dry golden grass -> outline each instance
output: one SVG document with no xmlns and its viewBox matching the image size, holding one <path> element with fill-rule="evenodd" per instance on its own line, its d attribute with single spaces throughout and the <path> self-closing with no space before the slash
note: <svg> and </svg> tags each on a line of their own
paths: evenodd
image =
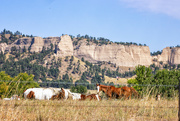
<svg viewBox="0 0 180 121">
<path fill-rule="evenodd" d="M 135 76 L 128 78 L 119 78 L 118 80 L 115 78 L 110 77 L 106 76 L 105 77 L 105 83 L 109 82 L 113 82 L 115 84 L 127 84 L 127 82 L 129 79 L 133 79 L 137 76 Z"/>
<path fill-rule="evenodd" d="M 163 120 L 172 120 L 170 121 L 178 120 L 178 99 L 173 100 L 169 100 L 163 99 L 165 100 L 156 101 L 156 100 L 152 98 L 148 100 L 135 99 L 129 100 L 104 100 L 97 102 L 99 101 L 84 101 L 62 100 L 46 101 L 32 100 L 9 101 L 6 101 L 0 100 L 0 120 L 31 120 L 36 121 L 70 120 L 120 120 L 125 121 L 129 120 L 133 121 L 136 120 L 140 121 L 149 120 L 158 120 L 156 121 Z"/>
</svg>

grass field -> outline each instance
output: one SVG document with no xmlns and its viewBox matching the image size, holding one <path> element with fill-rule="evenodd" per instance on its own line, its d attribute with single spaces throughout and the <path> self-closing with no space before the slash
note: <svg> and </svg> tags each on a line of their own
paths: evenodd
<svg viewBox="0 0 180 121">
<path fill-rule="evenodd" d="M 99 101 L 84 101 L 62 100 L 56 100 L 52 101 L 52 100 L 48 101 L 46 100 L 42 101 L 36 100 L 32 100 L 6 101 L 0 100 L 0 120 L 21 120 L 46 121 L 69 120 L 111 120 L 134 121 L 139 121 L 152 120 L 154 121 L 165 120 L 177 121 L 178 119 L 178 99 L 170 100 L 163 99 L 159 101 L 156 101 L 156 100 L 152 98 L 148 100 L 137 99 L 127 100 L 104 100 L 97 102 Z"/>
</svg>

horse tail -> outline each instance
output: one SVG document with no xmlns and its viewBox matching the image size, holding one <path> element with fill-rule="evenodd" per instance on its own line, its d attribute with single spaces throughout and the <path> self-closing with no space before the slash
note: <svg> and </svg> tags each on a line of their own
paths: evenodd
<svg viewBox="0 0 180 121">
<path fill-rule="evenodd" d="M 131 93 L 133 93 L 137 98 L 139 96 L 138 92 L 132 87 L 130 87 Z"/>
</svg>

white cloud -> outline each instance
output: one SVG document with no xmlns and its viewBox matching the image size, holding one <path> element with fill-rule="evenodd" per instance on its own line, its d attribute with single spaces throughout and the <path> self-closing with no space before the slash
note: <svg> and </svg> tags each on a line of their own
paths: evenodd
<svg viewBox="0 0 180 121">
<path fill-rule="evenodd" d="M 176 18 L 180 19 L 180 0 L 119 0 L 122 1 L 128 4 L 129 7 L 138 8 L 136 9 L 143 10 L 147 10 L 153 12 L 166 14 L 170 16 L 172 16 Z"/>
</svg>

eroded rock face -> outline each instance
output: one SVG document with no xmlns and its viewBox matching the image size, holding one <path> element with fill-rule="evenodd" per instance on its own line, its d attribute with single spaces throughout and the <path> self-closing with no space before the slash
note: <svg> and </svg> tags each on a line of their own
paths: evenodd
<svg viewBox="0 0 180 121">
<path fill-rule="evenodd" d="M 48 37 L 43 39 L 44 41 L 44 46 L 47 48 L 52 48 L 50 47 L 52 43 L 53 45 L 53 49 L 55 49 L 55 45 L 60 42 L 61 38 L 59 37 Z"/>
<path fill-rule="evenodd" d="M 163 49 L 162 54 L 157 56 L 157 59 L 160 63 L 161 60 L 165 65 L 165 63 L 174 64 L 180 64 L 180 48 L 177 47 L 173 48 L 167 47 Z"/>
<path fill-rule="evenodd" d="M 72 56 L 73 54 L 73 46 L 71 38 L 69 35 L 64 35 L 60 37 L 62 38 L 61 39 L 57 46 L 56 51 L 58 57 Z"/>
<path fill-rule="evenodd" d="M 30 52 L 38 52 L 42 51 L 43 46 L 46 48 L 51 48 L 51 44 L 53 44 L 53 49 L 57 50 L 56 51 L 55 55 L 58 57 L 72 56 L 73 55 L 79 58 L 80 60 L 83 56 L 85 58 L 84 59 L 93 63 L 97 62 L 98 61 L 104 61 L 113 63 L 119 66 L 134 67 L 138 65 L 143 65 L 148 66 L 152 64 L 153 64 L 153 59 L 156 59 L 158 63 L 159 62 L 162 61 L 165 65 L 165 63 L 174 64 L 180 64 L 180 48 L 176 47 L 177 48 L 172 48 L 168 47 L 164 49 L 163 50 L 161 55 L 151 57 L 153 56 L 150 55 L 150 51 L 148 46 L 144 46 L 130 45 L 131 46 L 123 45 L 118 45 L 114 43 L 106 45 L 101 45 L 101 46 L 94 44 L 87 45 L 86 40 L 79 42 L 79 44 L 73 47 L 72 41 L 70 36 L 68 35 L 64 35 L 60 37 L 49 37 L 45 38 L 37 37 L 32 38 L 28 37 L 24 37 L 16 40 L 15 42 L 10 45 L 8 45 L 5 43 L 1 43 L 0 45 L 0 49 L 4 54 L 5 50 L 10 52 L 11 48 L 11 47 L 15 46 L 22 49 L 25 47 L 26 49 L 31 48 Z M 56 44 L 56 49 L 55 47 Z"/>
<path fill-rule="evenodd" d="M 5 43 L 0 43 L 0 53 L 2 50 L 3 54 L 6 49 L 8 45 Z"/>
<path fill-rule="evenodd" d="M 28 47 L 31 46 L 32 38 L 28 37 L 24 37 L 22 38 L 21 38 L 17 40 L 13 43 L 12 42 L 11 47 L 16 46 L 17 46 L 18 49 L 20 47 L 22 50 L 25 46 L 26 49 L 30 48 Z"/>
<path fill-rule="evenodd" d="M 34 52 L 40 52 L 42 49 L 44 45 L 44 42 L 43 38 L 39 37 L 35 37 L 33 38 L 31 44 L 32 42 L 31 46 L 31 50 L 29 51 Z"/>
<path fill-rule="evenodd" d="M 79 57 L 80 58 L 84 57 L 85 59 L 91 62 L 102 61 L 106 61 L 110 62 L 115 63 L 119 66 L 121 66 L 134 67 L 138 65 L 145 65 L 147 66 L 151 64 L 152 62 L 152 57 L 150 56 L 150 52 L 149 47 L 145 46 L 141 46 L 131 45 L 132 46 L 119 45 L 115 44 L 98 46 L 94 45 L 88 45 L 82 44 L 79 48 L 74 51 L 74 55 Z"/>
</svg>

